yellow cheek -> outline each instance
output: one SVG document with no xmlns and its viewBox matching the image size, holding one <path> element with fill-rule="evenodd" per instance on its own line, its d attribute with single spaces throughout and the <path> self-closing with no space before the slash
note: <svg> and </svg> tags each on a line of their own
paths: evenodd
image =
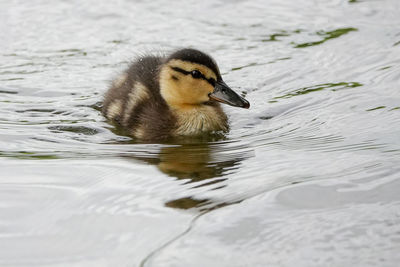
<svg viewBox="0 0 400 267">
<path fill-rule="evenodd" d="M 209 101 L 208 95 L 214 90 L 213 86 L 206 81 L 201 79 L 195 79 L 188 75 L 181 74 L 170 70 L 170 68 L 166 66 L 161 70 L 160 77 L 160 92 L 163 97 L 169 105 L 175 106 L 180 105 L 190 104 L 197 105 Z"/>
<path fill-rule="evenodd" d="M 213 88 L 210 84 L 203 80 L 195 80 L 191 78 L 189 78 L 184 82 L 184 86 L 180 87 L 181 91 L 181 94 L 184 98 L 186 103 L 198 104 L 209 100 L 208 94 L 212 92 L 213 92 Z"/>
</svg>

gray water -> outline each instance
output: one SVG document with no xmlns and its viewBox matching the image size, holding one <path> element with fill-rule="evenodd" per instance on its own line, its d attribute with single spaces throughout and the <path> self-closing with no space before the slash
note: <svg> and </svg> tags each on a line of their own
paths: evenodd
<svg viewBox="0 0 400 267">
<path fill-rule="evenodd" d="M 186 1 L 182 3 L 170 1 L 0 1 L 0 266 L 339 266 L 399 266 L 400 256 L 400 0 L 350 0 Z M 187 141 L 165 144 L 144 144 L 121 135 L 99 114 L 102 96 L 113 78 L 136 56 L 146 52 L 168 52 L 181 47 L 195 47 L 211 54 L 217 61 L 226 82 L 251 102 L 251 110 L 224 107 L 230 119 L 231 131 L 224 139 L 211 141 Z"/>
</svg>

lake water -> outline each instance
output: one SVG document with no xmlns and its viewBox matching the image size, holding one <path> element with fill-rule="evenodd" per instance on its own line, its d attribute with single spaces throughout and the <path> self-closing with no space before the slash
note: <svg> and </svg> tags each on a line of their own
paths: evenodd
<svg viewBox="0 0 400 267">
<path fill-rule="evenodd" d="M 181 3 L 170 1 L 35 1 L 0 1 L 0 224 L 0 266 L 327 266 L 398 266 L 400 257 L 400 0 L 389 0 L 187 1 Z M 212 55 L 218 63 L 225 81 L 238 92 L 245 94 L 252 107 L 248 110 L 224 106 L 230 120 L 231 132 L 223 139 L 210 142 L 189 140 L 170 144 L 144 144 L 118 134 L 99 112 L 103 95 L 113 78 L 126 67 L 135 56 L 152 51 L 171 51 L 183 47 L 195 47 Z"/>
</svg>

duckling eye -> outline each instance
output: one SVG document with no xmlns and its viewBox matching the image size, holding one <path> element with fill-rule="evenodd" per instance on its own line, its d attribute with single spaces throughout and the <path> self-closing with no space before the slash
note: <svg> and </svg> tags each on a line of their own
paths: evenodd
<svg viewBox="0 0 400 267">
<path fill-rule="evenodd" d="M 203 76 L 201 72 L 197 70 L 195 70 L 191 71 L 191 73 L 192 77 L 198 79 L 196 78 L 201 78 Z"/>
</svg>

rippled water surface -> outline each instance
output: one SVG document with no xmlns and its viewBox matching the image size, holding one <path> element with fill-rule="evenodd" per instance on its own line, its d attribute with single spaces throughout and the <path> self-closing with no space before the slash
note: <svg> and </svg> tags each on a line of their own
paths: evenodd
<svg viewBox="0 0 400 267">
<path fill-rule="evenodd" d="M 0 1 L 0 262 L 0 266 L 397 266 L 400 259 L 400 3 L 396 0 L 184 1 L 38 1 Z M 112 78 L 125 68 L 136 55 L 151 51 L 171 51 L 180 47 L 195 47 L 210 53 L 218 62 L 226 82 L 245 95 L 252 105 L 250 110 L 224 107 L 230 118 L 231 131 L 225 138 L 213 141 L 187 140 L 167 144 L 141 143 L 119 134 L 99 113 L 102 97 Z"/>
</svg>

